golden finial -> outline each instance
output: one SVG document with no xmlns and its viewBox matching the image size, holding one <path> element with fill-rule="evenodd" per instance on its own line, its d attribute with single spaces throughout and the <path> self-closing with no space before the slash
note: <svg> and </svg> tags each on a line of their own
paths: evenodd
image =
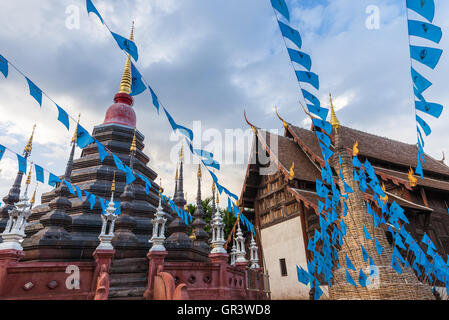
<svg viewBox="0 0 449 320">
<path fill-rule="evenodd" d="M 289 170 L 289 180 L 293 180 L 295 174 L 294 171 L 294 162 L 292 162 L 292 164 Z"/>
<path fill-rule="evenodd" d="M 191 236 L 190 234 L 189 238 L 192 240 L 196 240 L 196 236 L 193 232 Z"/>
<path fill-rule="evenodd" d="M 32 133 L 29 139 L 27 144 L 24 149 L 24 152 L 26 152 L 30 153 L 32 150 L 32 145 L 35 131 L 36 125 L 35 123 L 33 126 Z"/>
<path fill-rule="evenodd" d="M 410 166 L 410 169 L 408 173 L 408 177 L 410 184 L 411 187 L 413 187 L 417 186 L 417 183 L 418 181 L 416 177 L 414 177 L 414 172 L 412 168 Z"/>
<path fill-rule="evenodd" d="M 299 101 L 300 104 L 305 114 L 307 115 L 312 119 L 316 119 L 319 118 L 313 115 L 309 112 L 307 111 L 303 104 Z"/>
<path fill-rule="evenodd" d="M 198 168 L 197 177 L 200 178 L 202 177 L 201 166 L 201 164 L 198 164 Z"/>
<path fill-rule="evenodd" d="M 330 94 L 329 94 L 330 98 L 331 112 L 331 123 L 334 129 L 337 130 L 339 127 L 340 129 L 340 123 L 336 115 L 334 108 L 332 99 L 332 95 Z"/>
<path fill-rule="evenodd" d="M 179 178 L 178 168 L 176 168 L 175 180 L 178 180 Z"/>
<path fill-rule="evenodd" d="M 112 183 L 111 188 L 111 193 L 114 193 L 115 192 L 116 182 L 116 172 L 114 171 Z"/>
<path fill-rule="evenodd" d="M 131 57 L 132 56 L 128 55 L 125 65 L 125 67 L 120 85 L 119 92 L 120 93 L 130 94 L 131 92 L 132 77 L 131 70 Z M 134 23 L 133 21 L 132 28 L 129 40 L 134 41 Z"/>
<path fill-rule="evenodd" d="M 159 193 L 162 193 L 162 180 L 160 177 L 159 191 Z"/>
<path fill-rule="evenodd" d="M 136 147 L 136 127 L 134 128 L 134 132 L 133 139 L 131 144 L 130 151 L 131 153 L 136 152 L 137 148 Z"/>
<path fill-rule="evenodd" d="M 74 134 L 72 138 L 72 143 L 76 143 L 77 139 L 77 127 L 79 126 L 76 126 L 75 129 Z M 77 124 L 79 124 L 80 120 L 81 113 L 79 113 L 78 118 Z"/>
<path fill-rule="evenodd" d="M 216 199 L 216 203 L 219 204 L 219 193 L 217 193 Z"/>
<path fill-rule="evenodd" d="M 212 191 L 215 192 L 216 188 L 215 182 L 213 180 L 212 182 Z"/>
<path fill-rule="evenodd" d="M 31 206 L 32 205 L 35 203 L 36 193 L 38 185 L 38 183 L 36 183 L 36 186 L 31 199 L 30 202 Z"/>
<path fill-rule="evenodd" d="M 353 156 L 357 156 L 359 153 L 358 145 L 358 141 L 356 141 L 353 147 Z"/>
<path fill-rule="evenodd" d="M 275 112 L 277 116 L 283 123 L 283 126 L 286 130 L 288 126 L 288 125 L 286 121 L 280 116 L 277 110 L 277 106 L 275 106 Z"/>
<path fill-rule="evenodd" d="M 31 164 L 27 178 L 26 183 L 26 185 L 29 185 L 31 182 L 31 178 L 33 163 L 31 163 Z"/>
<path fill-rule="evenodd" d="M 184 157 L 183 146 L 182 144 L 181 149 L 179 155 L 180 162 L 181 161 L 183 161 Z"/>
</svg>

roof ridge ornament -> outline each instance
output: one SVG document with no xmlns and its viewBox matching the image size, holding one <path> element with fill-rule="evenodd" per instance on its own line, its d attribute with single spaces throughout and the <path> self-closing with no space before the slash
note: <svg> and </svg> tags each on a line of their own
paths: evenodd
<svg viewBox="0 0 449 320">
<path fill-rule="evenodd" d="M 283 126 L 286 130 L 288 126 L 288 125 L 286 121 L 279 115 L 277 108 L 277 106 L 275 106 L 275 112 L 280 121 L 284 122 L 283 123 Z"/>
<path fill-rule="evenodd" d="M 246 110 L 244 110 L 244 116 L 245 120 L 249 126 L 250 126 L 254 133 L 255 134 L 257 134 L 257 130 L 258 128 L 256 127 L 248 121 L 246 114 Z"/>
</svg>

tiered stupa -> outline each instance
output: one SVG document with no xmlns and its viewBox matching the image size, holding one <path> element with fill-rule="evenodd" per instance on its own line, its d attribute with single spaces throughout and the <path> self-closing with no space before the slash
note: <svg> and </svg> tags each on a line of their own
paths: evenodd
<svg viewBox="0 0 449 320">
<path fill-rule="evenodd" d="M 121 201 L 121 215 L 116 222 L 116 230 L 113 245 L 116 251 L 115 259 L 130 258 L 144 258 L 151 245 L 149 241 L 152 230 L 152 219 L 158 205 L 158 194 L 150 188 L 150 195 L 146 195 L 144 183 L 139 178 L 127 186 L 124 172 L 117 170 L 112 156 L 106 157 L 102 163 L 95 143 L 83 148 L 80 159 L 73 160 L 73 151 L 67 164 L 69 173 L 65 178 L 89 193 L 108 199 L 114 173 L 116 174 L 116 199 Z M 93 252 L 99 243 L 98 236 L 101 229 L 101 206 L 98 200 L 92 210 L 85 196 L 82 201 L 78 197 L 66 192 L 65 187 L 57 185 L 56 189 L 42 195 L 42 204 L 34 208 L 27 231 L 28 236 L 24 242 L 25 260 L 56 260 L 60 259 L 91 260 Z M 92 136 L 121 159 L 123 163 L 133 167 L 135 173 L 141 174 L 150 180 L 154 187 L 159 188 L 155 181 L 158 174 L 148 166 L 149 157 L 143 153 L 144 143 L 144 136 L 136 127 L 136 115 L 133 109 L 133 99 L 131 95 L 131 61 L 128 55 L 118 93 L 114 97 L 114 103 L 107 111 L 103 124 L 94 127 Z M 59 217 L 67 217 L 72 220 L 67 223 L 67 219 L 54 219 L 50 221 L 45 218 L 51 210 L 56 210 Z M 66 230 L 49 237 L 42 232 L 43 228 Z M 61 197 L 69 199 L 70 205 L 61 202 Z M 129 39 L 133 41 L 133 29 Z"/>
</svg>

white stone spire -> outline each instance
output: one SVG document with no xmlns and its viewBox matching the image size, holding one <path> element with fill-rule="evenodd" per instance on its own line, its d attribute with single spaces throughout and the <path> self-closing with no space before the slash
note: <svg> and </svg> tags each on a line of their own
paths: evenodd
<svg viewBox="0 0 449 320">
<path fill-rule="evenodd" d="M 114 201 L 115 181 L 115 172 L 114 176 L 111 189 L 111 198 L 107 208 L 106 207 L 105 213 L 101 214 L 102 223 L 102 227 L 101 232 L 99 236 L 100 243 L 96 249 L 99 250 L 113 250 L 112 241 L 114 237 L 114 232 L 115 220 L 117 219 L 117 215 L 115 213 L 116 210 Z"/>
<path fill-rule="evenodd" d="M 23 249 L 21 243 L 25 237 L 25 229 L 27 224 L 27 220 L 31 214 L 31 208 L 32 204 L 30 202 L 27 194 L 28 190 L 28 186 L 30 182 L 30 174 L 27 181 L 25 190 L 23 196 L 19 198 L 19 202 L 12 207 L 8 212 L 9 217 L 4 231 L 1 235 L 3 241 L 0 245 L 0 250 L 9 250 L 7 249 L 22 251 Z"/>
<path fill-rule="evenodd" d="M 238 263 L 246 263 L 247 261 L 245 255 L 246 255 L 245 244 L 245 239 L 243 236 L 243 234 L 240 227 L 240 223 L 238 220 L 238 226 L 236 234 L 236 242 L 237 246 L 236 251 L 236 258 L 235 262 Z"/>
<path fill-rule="evenodd" d="M 250 251 L 250 260 L 251 264 L 250 268 L 253 269 L 259 269 L 260 267 L 258 263 L 259 262 L 258 255 L 258 248 L 255 240 L 253 236 L 253 234 L 251 234 Z"/>
<path fill-rule="evenodd" d="M 222 253 L 226 254 L 228 252 L 224 249 L 224 245 L 226 242 L 224 238 L 224 225 L 223 220 L 219 211 L 215 205 L 215 185 L 213 185 L 212 192 L 213 190 L 212 199 L 213 204 L 212 206 L 213 210 L 212 214 L 213 214 L 212 224 L 211 222 L 212 233 L 211 248 L 212 246 L 211 254 Z"/>
<path fill-rule="evenodd" d="M 162 195 L 159 200 L 159 205 L 155 217 L 152 221 L 153 225 L 153 229 L 152 238 L 148 241 L 152 243 L 152 247 L 149 251 L 166 251 L 166 248 L 164 246 L 164 242 L 166 238 L 165 235 L 165 225 L 167 221 L 165 217 L 165 213 L 162 206 Z"/>
</svg>

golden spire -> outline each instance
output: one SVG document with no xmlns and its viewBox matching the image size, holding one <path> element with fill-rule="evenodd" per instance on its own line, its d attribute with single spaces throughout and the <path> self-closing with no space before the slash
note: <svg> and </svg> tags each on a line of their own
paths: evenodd
<svg viewBox="0 0 449 320">
<path fill-rule="evenodd" d="M 35 189 L 33 193 L 33 195 L 30 201 L 30 204 L 33 205 L 35 203 L 36 193 L 38 185 L 38 183 L 36 183 L 36 185 Z"/>
<path fill-rule="evenodd" d="M 29 185 L 31 182 L 31 178 L 33 163 L 31 163 L 30 169 L 27 177 L 26 184 L 27 185 Z"/>
<path fill-rule="evenodd" d="M 277 116 L 279 119 L 280 120 L 283 122 L 283 126 L 286 130 L 288 126 L 288 125 L 286 121 L 280 116 L 277 110 L 277 106 L 275 106 L 275 112 Z"/>
<path fill-rule="evenodd" d="M 215 194 L 216 187 L 215 183 L 216 182 L 212 181 L 212 190 Z"/>
<path fill-rule="evenodd" d="M 76 126 L 75 129 L 74 134 L 72 138 L 72 143 L 76 143 L 77 139 L 77 127 L 79 126 Z M 79 113 L 78 118 L 77 124 L 79 124 L 80 120 L 81 113 Z"/>
<path fill-rule="evenodd" d="M 337 130 L 339 127 L 340 129 L 340 123 L 336 115 L 334 108 L 332 99 L 332 95 L 330 94 L 329 94 L 330 98 L 331 112 L 331 123 L 334 129 Z"/>
<path fill-rule="evenodd" d="M 181 161 L 183 161 L 184 157 L 183 146 L 182 144 L 181 149 L 179 155 L 180 162 Z"/>
<path fill-rule="evenodd" d="M 133 139 L 131 144 L 130 151 L 131 153 L 136 152 L 137 148 L 136 147 L 136 127 L 134 128 L 134 132 Z"/>
<path fill-rule="evenodd" d="M 293 180 L 294 176 L 294 162 L 292 162 L 292 164 L 289 170 L 289 180 Z"/>
<path fill-rule="evenodd" d="M 178 180 L 179 178 L 178 168 L 177 166 L 176 171 L 175 180 Z"/>
<path fill-rule="evenodd" d="M 116 184 L 116 173 L 114 170 L 114 172 L 111 188 L 111 193 L 114 193 L 115 192 Z"/>
<path fill-rule="evenodd" d="M 24 149 L 24 153 L 26 152 L 30 153 L 32 150 L 32 144 L 34 136 L 36 125 L 35 123 L 33 126 L 32 133 L 29 139 L 27 144 Z"/>
<path fill-rule="evenodd" d="M 159 191 L 159 193 L 162 193 L 162 180 L 160 177 Z"/>
<path fill-rule="evenodd" d="M 358 145 L 358 141 L 356 141 L 353 147 L 353 156 L 357 156 L 359 153 Z"/>
<path fill-rule="evenodd" d="M 201 164 L 198 164 L 198 168 L 197 177 L 200 178 L 202 177 L 201 166 Z"/>
<path fill-rule="evenodd" d="M 217 191 L 216 202 L 218 205 L 219 203 L 219 194 Z"/>
<path fill-rule="evenodd" d="M 132 75 L 131 74 L 131 58 L 129 54 L 128 56 L 125 65 L 124 71 L 122 77 L 121 83 L 120 84 L 119 93 L 123 93 L 130 94 L 131 92 Z M 134 41 L 134 23 L 133 21 L 131 33 L 129 39 L 129 40 Z"/>
</svg>

